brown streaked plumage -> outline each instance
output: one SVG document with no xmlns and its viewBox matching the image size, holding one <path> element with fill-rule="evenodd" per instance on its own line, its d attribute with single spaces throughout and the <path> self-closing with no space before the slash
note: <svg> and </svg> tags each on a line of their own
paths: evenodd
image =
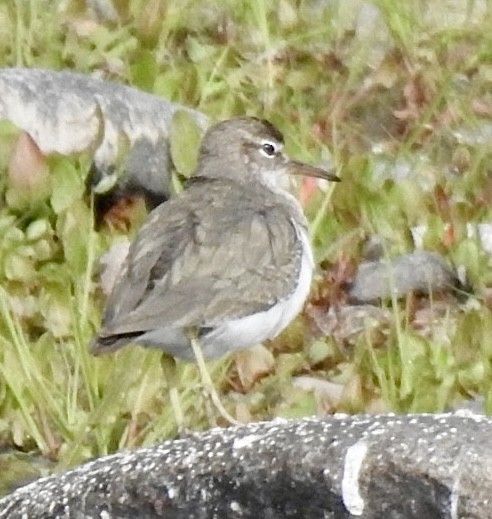
<svg viewBox="0 0 492 519">
<path fill-rule="evenodd" d="M 298 313 L 308 293 L 313 266 L 305 219 L 298 203 L 286 190 L 288 174 L 311 175 L 333 180 L 338 178 L 312 166 L 288 159 L 282 152 L 283 138 L 279 131 L 269 122 L 253 118 L 237 118 L 220 123 L 208 130 L 201 145 L 197 169 L 188 187 L 181 195 L 161 205 L 154 210 L 133 241 L 115 286 L 108 300 L 101 330 L 92 345 L 92 351 L 97 354 L 113 350 L 129 342 L 160 348 L 176 357 L 191 360 L 194 356 L 190 346 L 189 331 L 194 330 L 206 358 L 218 357 L 230 351 L 253 345 L 278 334 Z"/>
</svg>

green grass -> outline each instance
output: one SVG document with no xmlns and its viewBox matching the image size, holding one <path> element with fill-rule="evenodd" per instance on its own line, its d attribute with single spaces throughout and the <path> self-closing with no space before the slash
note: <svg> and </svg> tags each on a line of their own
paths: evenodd
<svg viewBox="0 0 492 519">
<path fill-rule="evenodd" d="M 385 302 L 392 315 L 391 322 L 338 341 L 322 334 L 305 315 L 271 344 L 274 368 L 244 387 L 234 357 L 211 364 L 212 374 L 228 408 L 251 420 L 339 411 L 356 412 L 390 410 L 402 412 L 439 411 L 477 394 L 484 397 L 486 410 L 491 409 L 492 325 L 489 290 L 492 280 L 489 257 L 466 232 L 466 223 L 491 222 L 490 143 L 477 138 L 457 140 L 455 131 L 472 133 L 492 116 L 492 98 L 490 94 L 492 42 L 489 30 L 492 12 L 478 12 L 479 3 L 453 11 L 458 2 L 375 2 L 380 12 L 358 16 L 358 2 L 227 0 L 205 1 L 117 0 L 120 23 L 93 19 L 81 0 L 44 2 L 35 0 L 0 2 L 0 65 L 75 69 L 125 83 L 199 109 L 216 119 L 247 114 L 268 117 L 285 132 L 289 154 L 315 162 L 331 157 L 344 181 L 326 193 L 315 193 L 307 206 L 319 272 L 313 296 L 336 297 L 330 281 L 341 266 L 360 262 L 364 241 L 377 233 L 388 256 L 411 251 L 410 227 L 426 224 L 425 248 L 442 253 L 452 264 L 464 267 L 476 295 L 465 304 L 444 303 L 437 298 Z M 8 183 L 9 157 L 19 132 L 8 124 L 0 124 L 0 444 L 8 451 L 33 454 L 34 473 L 44 473 L 122 448 L 151 444 L 176 435 L 177 431 L 158 352 L 130 347 L 102 360 L 90 357 L 86 347 L 99 325 L 104 299 L 97 284 L 97 257 L 122 234 L 112 229 L 95 232 L 90 207 L 82 192 L 91 157 L 50 157 L 39 180 L 41 188 L 26 192 Z M 178 363 L 176 375 L 187 428 L 208 428 L 210 421 L 194 365 Z M 338 383 L 343 393 L 335 405 L 292 387 L 292 376 L 306 374 Z M 437 317 L 424 329 L 417 321 L 415 307 Z M 14 465 L 9 465 L 0 492 L 21 475 Z M 405 178 L 394 180 L 394 170 L 407 171 Z M 450 225 L 455 233 L 452 240 L 444 239 Z M 39 463 L 39 453 L 53 463 Z M 449 13 L 437 21 L 435 12 Z"/>
</svg>

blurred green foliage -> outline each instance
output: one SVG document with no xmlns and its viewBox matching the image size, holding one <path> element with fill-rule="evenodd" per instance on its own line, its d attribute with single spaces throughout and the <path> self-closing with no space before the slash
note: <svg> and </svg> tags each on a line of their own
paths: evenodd
<svg viewBox="0 0 492 519">
<path fill-rule="evenodd" d="M 101 8 L 92 12 L 83 0 L 31 1 L 0 2 L 0 65 L 71 69 L 122 82 L 198 109 L 217 119 L 246 114 L 268 117 L 284 131 L 288 152 L 308 161 L 334 163 L 344 181 L 332 191 L 315 191 L 306 205 L 316 257 L 322 268 L 318 279 L 322 284 L 340 262 L 358 263 L 366 239 L 378 234 L 388 255 L 411 251 L 411 227 L 426 226 L 422 244 L 465 270 L 477 296 L 461 306 L 453 302 L 444 307 L 432 298 L 416 309 L 410 300 L 387 302 L 393 321 L 374 334 L 364 331 L 341 342 L 316 331 L 307 317 L 301 318 L 271 344 L 276 368 L 245 388 L 232 358 L 211 364 L 213 376 L 227 406 L 250 420 L 282 416 L 290 417 L 337 411 L 441 411 L 467 397 L 483 396 L 487 411 L 492 406 L 490 286 L 490 257 L 466 228 L 469 223 L 491 222 L 490 120 L 492 116 L 490 10 L 480 11 L 480 3 L 457 2 L 451 12 L 447 1 L 428 2 L 280 0 L 122 0 L 93 2 Z M 12 157 L 20 132 L 5 120 L 0 125 L 0 445 L 52 459 L 56 469 L 122 448 L 154 443 L 177 433 L 158 352 L 129 347 L 106 359 L 92 359 L 86 348 L 99 323 L 103 300 L 97 281 L 97 257 L 122 236 L 115 228 L 95 232 L 90 202 L 84 194 L 84 181 L 91 163 L 89 155 L 44 157 L 22 185 L 24 171 L 13 173 Z M 193 364 L 176 364 L 180 401 L 188 428 L 206 428 L 210 421 Z M 303 373 L 339 385 L 341 392 L 335 403 L 293 386 L 292 377 Z M 180 172 L 188 175 L 194 164 L 181 139 L 173 139 L 173 157 Z M 196 141 L 196 132 L 180 115 L 173 123 L 174 132 Z M 42 462 L 38 474 L 53 469 Z M 445 239 L 451 227 L 454 238 Z"/>
</svg>

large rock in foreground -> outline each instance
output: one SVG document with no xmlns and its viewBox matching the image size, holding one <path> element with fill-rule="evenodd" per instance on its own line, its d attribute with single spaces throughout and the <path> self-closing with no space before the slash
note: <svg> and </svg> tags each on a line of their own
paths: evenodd
<svg viewBox="0 0 492 519">
<path fill-rule="evenodd" d="M 492 420 L 483 416 L 447 414 L 437 415 L 334 416 L 329 418 L 250 424 L 240 428 L 216 429 L 175 441 L 168 441 L 154 447 L 120 453 L 90 462 L 66 473 L 44 478 L 19 489 L 0 501 L 0 518 L 8 518 L 169 518 L 333 518 L 361 517 L 365 519 L 432 518 L 492 518 Z"/>
</svg>

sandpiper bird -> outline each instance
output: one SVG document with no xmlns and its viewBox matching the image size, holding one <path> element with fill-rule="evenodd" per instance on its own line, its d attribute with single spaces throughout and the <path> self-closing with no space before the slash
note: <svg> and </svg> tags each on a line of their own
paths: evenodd
<svg viewBox="0 0 492 519">
<path fill-rule="evenodd" d="M 93 353 L 100 354 L 132 342 L 145 346 L 161 348 L 174 357 L 198 361 L 199 369 L 204 367 L 203 359 L 217 358 L 229 352 L 254 345 L 279 334 L 300 311 L 308 294 L 314 265 L 306 221 L 299 203 L 289 192 L 290 175 L 307 175 L 335 181 L 339 178 L 318 168 L 286 157 L 282 150 L 284 141 L 281 133 L 268 121 L 250 117 L 241 117 L 220 122 L 207 131 L 201 144 L 196 169 L 186 188 L 179 196 L 164 203 L 153 210 L 133 241 L 106 306 L 102 327 L 92 346 Z"/>
</svg>

